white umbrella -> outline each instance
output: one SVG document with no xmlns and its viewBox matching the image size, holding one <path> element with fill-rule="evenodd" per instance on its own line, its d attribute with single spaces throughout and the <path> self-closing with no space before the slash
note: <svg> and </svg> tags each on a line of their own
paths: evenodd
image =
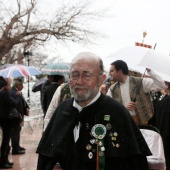
<svg viewBox="0 0 170 170">
<path fill-rule="evenodd" d="M 165 80 L 168 81 L 170 81 L 170 57 L 163 54 L 155 50 L 143 47 L 135 46 L 130 46 L 132 47 L 127 47 L 120 50 L 112 54 L 108 57 L 107 58 L 107 64 L 110 60 L 110 63 L 116 60 L 121 60 L 125 61 L 128 65 L 129 68 L 133 71 L 137 71 L 141 73 L 144 73 L 145 68 L 148 68 L 153 70 Z"/>
<path fill-rule="evenodd" d="M 141 66 L 142 66 L 152 69 L 161 73 L 170 75 L 170 57 L 163 54 L 152 49 L 149 49 L 148 51 L 141 60 L 139 64 Z"/>
</svg>

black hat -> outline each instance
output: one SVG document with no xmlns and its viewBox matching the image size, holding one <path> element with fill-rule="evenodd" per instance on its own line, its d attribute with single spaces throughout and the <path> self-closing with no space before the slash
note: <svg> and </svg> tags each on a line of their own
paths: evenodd
<svg viewBox="0 0 170 170">
<path fill-rule="evenodd" d="M 1 75 L 0 78 L 0 89 L 5 86 L 7 85 L 7 83 L 3 77 Z"/>
</svg>

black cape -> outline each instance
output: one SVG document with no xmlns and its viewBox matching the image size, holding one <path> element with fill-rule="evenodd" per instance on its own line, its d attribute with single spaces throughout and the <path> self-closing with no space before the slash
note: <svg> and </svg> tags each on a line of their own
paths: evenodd
<svg viewBox="0 0 170 170">
<path fill-rule="evenodd" d="M 154 115 L 150 123 L 157 128 L 158 128 L 159 131 L 163 141 L 164 150 L 166 162 L 166 166 L 167 170 L 169 170 L 170 168 L 170 97 L 169 95 L 165 95 L 163 98 L 156 103 L 155 108 Z"/>
<path fill-rule="evenodd" d="M 161 136 L 162 136 L 165 152 L 168 152 L 170 155 L 170 96 L 168 95 L 166 95 L 162 98 L 163 99 L 158 101 L 155 108 L 155 112 L 151 123 L 153 126 L 157 127 L 160 132 Z"/>
<path fill-rule="evenodd" d="M 151 153 L 139 129 L 133 120 L 126 108 L 119 103 L 113 99 L 105 95 L 101 94 L 100 98 L 95 102 L 91 105 L 86 107 L 79 113 L 77 109 L 73 107 L 73 98 L 67 100 L 61 103 L 53 115 L 41 139 L 37 149 L 37 153 L 44 156 L 54 158 L 61 163 L 62 161 L 62 166 L 64 166 L 64 170 L 75 170 L 77 169 L 88 170 L 95 169 L 94 165 L 96 160 L 95 151 L 92 159 L 89 159 L 88 155 L 89 151 L 86 146 L 90 144 L 90 140 L 94 138 L 90 134 L 91 128 L 96 124 L 102 124 L 105 126 L 111 125 L 111 129 L 108 129 L 106 135 L 104 139 L 106 165 L 105 170 L 109 170 L 114 168 L 120 170 L 126 168 L 122 168 L 122 162 L 129 164 L 125 161 L 131 160 L 131 164 L 136 164 L 137 159 L 141 157 L 142 157 L 141 161 L 140 158 L 137 162 L 141 162 L 141 165 L 136 165 L 142 167 L 142 159 L 151 154 Z M 81 122 L 81 127 L 79 139 L 75 144 L 74 140 L 73 131 L 78 122 Z M 91 169 L 89 167 L 85 168 L 79 167 L 82 166 L 89 165 L 93 164 Z M 113 141 L 111 133 L 112 135 L 116 132 L 117 134 L 116 138 Z M 110 115 L 110 120 L 105 120 L 105 115 Z M 143 167 L 143 170 L 145 170 L 148 168 Z M 114 158 L 116 163 L 113 163 Z M 132 161 L 132 157 L 133 159 L 135 162 Z M 115 167 L 118 165 L 120 167 Z"/>
</svg>

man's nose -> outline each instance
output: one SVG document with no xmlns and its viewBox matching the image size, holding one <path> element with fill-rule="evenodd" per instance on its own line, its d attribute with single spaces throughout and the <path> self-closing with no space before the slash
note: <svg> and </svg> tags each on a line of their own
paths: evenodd
<svg viewBox="0 0 170 170">
<path fill-rule="evenodd" d="M 83 75 L 79 75 L 78 80 L 77 78 L 77 83 L 84 83 L 84 79 Z"/>
</svg>

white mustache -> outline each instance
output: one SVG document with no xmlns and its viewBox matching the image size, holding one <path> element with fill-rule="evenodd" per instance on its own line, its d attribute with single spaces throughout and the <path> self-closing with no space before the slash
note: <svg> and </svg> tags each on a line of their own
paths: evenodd
<svg viewBox="0 0 170 170">
<path fill-rule="evenodd" d="M 90 88 L 86 87 L 80 86 L 75 86 L 74 89 L 84 89 L 88 90 Z"/>
</svg>

